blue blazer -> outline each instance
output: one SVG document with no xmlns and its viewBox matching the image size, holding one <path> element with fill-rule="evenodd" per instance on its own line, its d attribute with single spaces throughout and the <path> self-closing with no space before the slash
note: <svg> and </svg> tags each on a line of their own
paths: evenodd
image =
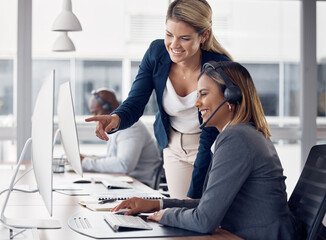
<svg viewBox="0 0 326 240">
<path fill-rule="evenodd" d="M 128 98 L 111 114 L 118 114 L 121 120 L 119 129 L 124 129 L 129 127 L 136 122 L 143 115 L 144 109 L 152 93 L 153 89 L 155 90 L 159 111 L 157 112 L 154 124 L 154 133 L 159 145 L 162 149 L 167 146 L 169 139 L 169 133 L 170 127 L 169 116 L 164 110 L 162 104 L 162 98 L 172 62 L 168 53 L 165 47 L 164 40 L 160 39 L 158 40 L 154 40 L 146 52 L 140 64 L 138 73 L 129 93 Z M 200 138 L 198 153 L 194 165 L 191 184 L 187 195 L 191 198 L 200 198 L 202 194 L 203 184 L 212 155 L 210 149 L 218 134 L 217 128 L 205 127 L 202 131 Z M 202 60 L 201 67 L 205 63 L 211 60 L 220 61 L 230 61 L 226 56 L 218 53 L 209 52 L 202 50 Z M 203 123 L 199 112 L 199 122 Z"/>
</svg>

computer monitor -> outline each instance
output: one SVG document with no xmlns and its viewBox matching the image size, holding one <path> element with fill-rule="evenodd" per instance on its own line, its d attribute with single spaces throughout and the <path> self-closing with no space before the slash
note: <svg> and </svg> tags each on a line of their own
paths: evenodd
<svg viewBox="0 0 326 240">
<path fill-rule="evenodd" d="M 50 215 L 52 217 L 53 195 L 52 197 L 53 183 L 52 161 L 53 157 L 53 127 L 54 91 L 55 73 L 53 69 L 49 75 L 45 80 L 40 89 L 37 97 L 32 118 L 32 130 L 31 137 L 26 142 L 19 159 L 16 170 L 10 184 L 9 190 L 1 213 L 1 220 L 5 225 L 17 228 L 61 228 L 60 224 L 57 220 L 49 219 L 14 219 L 5 217 L 4 213 L 10 194 L 13 189 L 18 170 L 28 146 L 32 141 L 32 164 L 37 185 L 39 192 Z"/>
<path fill-rule="evenodd" d="M 60 85 L 58 101 L 57 107 L 58 123 L 59 128 L 58 128 L 57 132 L 60 132 L 61 140 L 67 159 L 71 165 L 75 172 L 82 176 L 83 174 L 80 155 L 79 144 L 76 125 L 75 118 L 74 108 L 71 90 L 70 82 L 69 81 Z"/>
</svg>

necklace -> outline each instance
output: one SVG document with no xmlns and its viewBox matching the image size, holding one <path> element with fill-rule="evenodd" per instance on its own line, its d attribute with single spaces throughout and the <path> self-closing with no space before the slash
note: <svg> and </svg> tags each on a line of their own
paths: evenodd
<svg viewBox="0 0 326 240">
<path fill-rule="evenodd" d="M 192 70 L 190 75 L 192 75 L 192 73 L 194 73 L 201 65 L 201 60 L 198 65 Z M 183 75 L 183 80 L 187 79 L 186 78 L 186 74 L 184 73 L 183 73 L 184 77 Z"/>
</svg>

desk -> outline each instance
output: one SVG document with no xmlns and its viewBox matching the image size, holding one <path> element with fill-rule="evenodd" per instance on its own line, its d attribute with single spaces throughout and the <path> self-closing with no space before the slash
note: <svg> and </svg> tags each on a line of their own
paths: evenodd
<svg viewBox="0 0 326 240">
<path fill-rule="evenodd" d="M 49 230 L 38 230 L 40 239 L 45 240 L 51 240 L 66 239 L 72 240 L 76 239 L 81 240 L 88 239 L 86 240 L 94 239 L 82 235 L 70 229 L 66 222 L 72 214 L 82 211 L 90 211 L 87 209 L 82 207 L 77 203 L 81 200 L 94 199 L 89 196 L 70 196 L 54 192 L 53 195 L 53 218 L 60 220 L 62 227 L 61 229 Z M 7 217 L 18 218 L 32 218 L 49 219 L 49 216 L 40 196 L 38 193 L 24 193 L 12 192 L 5 214 Z M 213 235 L 204 236 L 186 237 L 142 238 L 135 238 L 138 239 L 182 239 L 193 240 L 197 239 L 232 240 L 239 240 L 240 238 L 222 229 L 218 229 Z M 60 174 L 54 174 L 53 185 L 69 183 L 80 178 L 80 177 L 74 173 L 67 172 Z M 8 187 L 13 173 L 13 171 L 5 170 L 0 170 L 0 185 L 1 183 L 0 190 Z M 29 184 L 27 185 L 32 189 L 36 188 L 33 172 L 32 171 L 23 177 L 16 186 Z M 141 189 L 145 192 L 153 191 L 152 189 L 136 180 L 131 184 L 136 188 Z M 105 176 L 106 175 L 94 173 L 85 173 L 83 177 L 88 178 Z M 5 196 L 1 195 L 0 201 L 1 207 L 3 204 Z M 18 177 L 23 174 L 24 171 L 19 171 Z M 26 169 L 31 168 L 28 165 Z"/>
</svg>

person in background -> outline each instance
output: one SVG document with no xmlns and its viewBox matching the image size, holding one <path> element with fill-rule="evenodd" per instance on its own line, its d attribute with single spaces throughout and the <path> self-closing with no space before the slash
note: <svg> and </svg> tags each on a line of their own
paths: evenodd
<svg viewBox="0 0 326 240">
<path fill-rule="evenodd" d="M 129 175 L 146 184 L 151 187 L 154 187 L 156 172 L 161 163 L 159 150 L 155 141 L 145 125 L 141 121 L 137 121 L 132 127 L 115 133 L 111 135 L 111 138 L 107 145 L 107 155 L 102 157 L 97 157 L 81 155 L 82 166 L 85 171 L 105 172 L 116 173 L 124 173 Z M 119 105 L 114 92 L 104 89 L 93 91 L 89 103 L 89 109 L 92 114 L 96 116 L 98 115 L 109 114 L 116 109 Z"/>
<path fill-rule="evenodd" d="M 217 128 L 220 133 L 216 140 L 213 159 L 209 168 L 205 183 L 205 190 L 201 199 L 191 200 L 165 199 L 161 201 L 146 200 L 134 198 L 123 202 L 112 210 L 115 211 L 124 208 L 131 208 L 126 214 L 133 214 L 137 212 L 147 212 L 158 211 L 148 218 L 161 224 L 204 233 L 214 232 L 220 226 L 224 229 L 229 231 L 244 239 L 257 240 L 288 240 L 295 239 L 296 231 L 294 218 L 288 207 L 285 180 L 282 167 L 275 148 L 270 138 L 269 128 L 265 118 L 261 103 L 250 75 L 246 69 L 238 63 L 232 62 L 211 62 L 204 65 L 203 70 L 199 77 L 198 86 L 198 97 L 195 105 L 201 113 L 206 125 Z"/>
<path fill-rule="evenodd" d="M 150 45 L 141 62 L 139 70 L 128 97 L 111 115 L 98 116 L 86 119 L 86 121 L 98 121 L 95 133 L 101 139 L 106 141 L 110 138 L 106 134 L 113 130 L 123 130 L 133 125 L 142 115 L 153 90 L 155 90 L 159 110 L 154 123 L 154 131 L 156 139 L 163 150 L 164 168 L 170 197 L 181 198 L 200 198 L 202 194 L 203 184 L 211 158 L 211 147 L 218 133 L 217 129 L 208 127 L 201 130 L 199 127 L 202 120 L 198 111 L 195 107 L 197 79 L 203 64 L 211 60 L 220 61 L 230 61 L 231 57 L 215 38 L 212 31 L 212 10 L 206 0 L 176 0 L 171 2 L 167 9 L 165 39 L 154 40 Z"/>
</svg>

